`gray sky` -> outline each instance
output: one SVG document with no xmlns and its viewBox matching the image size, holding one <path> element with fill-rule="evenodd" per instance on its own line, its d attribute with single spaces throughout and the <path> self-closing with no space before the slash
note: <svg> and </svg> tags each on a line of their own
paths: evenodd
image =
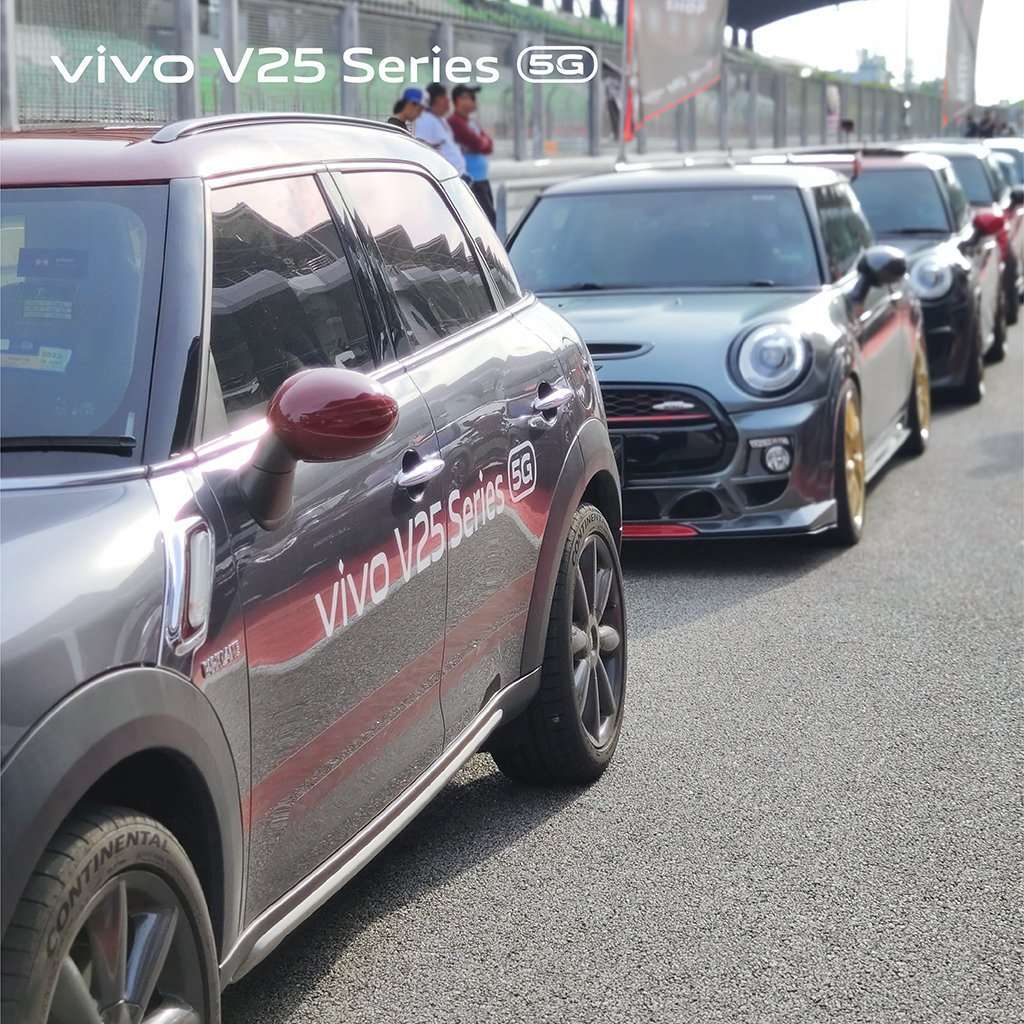
<svg viewBox="0 0 1024 1024">
<path fill-rule="evenodd" d="M 858 63 L 857 50 L 867 49 L 885 56 L 889 70 L 902 82 L 905 46 L 905 19 L 909 9 L 910 53 L 915 78 L 922 81 L 944 76 L 949 0 L 858 0 L 788 18 L 755 32 L 755 49 L 765 55 L 782 57 L 829 70 L 854 70 Z M 978 103 L 985 104 L 1024 98 L 1024 0 L 985 0 L 979 37 L 978 69 L 976 86 Z"/>
</svg>

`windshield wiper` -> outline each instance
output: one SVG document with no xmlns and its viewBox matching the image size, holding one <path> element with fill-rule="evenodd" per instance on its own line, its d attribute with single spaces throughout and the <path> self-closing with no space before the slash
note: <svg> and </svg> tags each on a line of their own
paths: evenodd
<svg viewBox="0 0 1024 1024">
<path fill-rule="evenodd" d="M 915 227 L 902 227 L 886 229 L 878 233 L 883 235 L 890 234 L 910 235 L 927 234 L 945 234 L 949 233 L 947 228 L 933 227 Z"/>
<path fill-rule="evenodd" d="M 771 279 L 764 278 L 762 279 L 756 279 L 746 282 L 745 287 L 754 287 L 759 288 L 776 287 L 776 282 Z"/>
<path fill-rule="evenodd" d="M 612 286 L 600 284 L 595 282 L 579 282 L 569 285 L 560 286 L 551 290 L 558 291 L 595 291 L 604 290 Z"/>
<path fill-rule="evenodd" d="M 135 437 L 127 435 L 94 436 L 82 435 L 27 435 L 0 437 L 0 451 L 88 451 L 121 455 L 131 454 L 137 442 Z"/>
</svg>

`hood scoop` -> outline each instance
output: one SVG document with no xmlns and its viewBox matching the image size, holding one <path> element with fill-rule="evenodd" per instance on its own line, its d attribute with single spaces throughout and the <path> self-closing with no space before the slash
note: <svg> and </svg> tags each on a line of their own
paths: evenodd
<svg viewBox="0 0 1024 1024">
<path fill-rule="evenodd" d="M 589 342 L 587 347 L 591 355 L 595 359 L 599 358 L 603 360 L 633 358 L 647 353 L 653 346 L 649 343 L 621 342 Z"/>
</svg>

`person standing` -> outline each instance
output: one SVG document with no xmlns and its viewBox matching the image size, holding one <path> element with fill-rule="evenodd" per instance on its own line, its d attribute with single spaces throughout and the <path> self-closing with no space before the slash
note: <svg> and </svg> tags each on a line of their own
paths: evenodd
<svg viewBox="0 0 1024 1024">
<path fill-rule="evenodd" d="M 424 111 L 424 91 L 415 87 L 411 87 L 404 90 L 401 96 L 394 106 L 392 115 L 387 119 L 387 123 L 403 128 L 411 133 L 414 133 L 414 123 Z"/>
<path fill-rule="evenodd" d="M 455 142 L 451 128 L 446 119 L 451 107 L 447 91 L 444 85 L 436 82 L 427 87 L 428 106 L 416 120 L 414 127 L 416 137 L 439 152 L 456 170 L 462 176 L 466 176 L 466 166 L 462 151 Z"/>
<path fill-rule="evenodd" d="M 480 88 L 459 84 L 452 91 L 453 111 L 448 119 L 455 141 L 461 148 L 465 161 L 466 173 L 471 180 L 471 188 L 492 225 L 497 224 L 492 190 L 489 180 L 489 157 L 493 151 L 493 140 L 479 125 L 477 117 L 477 98 Z"/>
</svg>

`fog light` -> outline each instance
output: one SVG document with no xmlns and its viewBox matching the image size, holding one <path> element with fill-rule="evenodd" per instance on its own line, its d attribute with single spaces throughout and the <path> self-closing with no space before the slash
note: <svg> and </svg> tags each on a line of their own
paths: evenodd
<svg viewBox="0 0 1024 1024">
<path fill-rule="evenodd" d="M 785 473 L 790 469 L 792 460 L 790 449 L 782 444 L 775 444 L 766 448 L 762 454 L 762 461 L 765 469 L 772 473 Z"/>
</svg>

